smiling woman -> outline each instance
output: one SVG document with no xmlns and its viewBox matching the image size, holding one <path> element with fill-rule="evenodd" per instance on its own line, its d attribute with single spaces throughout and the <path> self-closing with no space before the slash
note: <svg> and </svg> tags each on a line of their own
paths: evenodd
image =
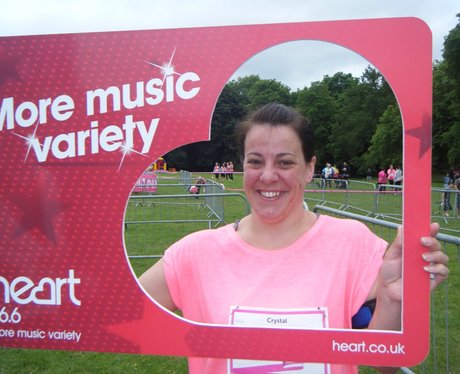
<svg viewBox="0 0 460 374">
<path fill-rule="evenodd" d="M 238 127 L 237 134 L 240 144 L 240 153 L 245 156 L 243 160 L 244 172 L 244 190 L 252 208 L 252 215 L 246 220 L 248 225 L 252 229 L 244 230 L 246 223 L 242 222 L 240 234 L 246 241 L 258 247 L 273 249 L 281 248 L 295 240 L 309 227 L 313 225 L 317 218 L 312 212 L 305 212 L 303 205 L 304 191 L 305 187 L 312 179 L 314 172 L 315 158 L 313 154 L 313 133 L 308 122 L 293 111 L 287 111 L 285 107 L 275 104 L 271 104 L 258 111 Z M 279 223 L 285 227 L 280 234 L 271 235 L 271 230 L 265 235 L 252 238 L 251 232 L 257 232 L 259 224 L 263 228 L 264 223 Z M 259 244 L 253 240 L 261 241 Z"/>
<path fill-rule="evenodd" d="M 351 329 L 353 317 L 365 302 L 376 299 L 376 308 L 369 327 L 375 330 L 401 330 L 402 241 L 400 233 L 390 247 L 360 222 L 317 215 L 304 209 L 303 192 L 306 185 L 312 178 L 315 164 L 313 136 L 309 122 L 292 108 L 271 102 L 259 109 L 237 127 L 237 136 L 244 168 L 244 189 L 253 211 L 239 221 L 220 228 L 195 232 L 172 245 L 165 253 L 164 257 L 140 277 L 140 284 L 158 303 L 170 310 L 180 310 L 185 318 L 198 322 L 224 325 L 229 323 L 258 326 L 272 314 L 290 315 L 301 310 L 300 321 L 295 327 L 308 325 L 316 328 Z M 190 373 L 227 373 L 227 360 L 221 359 L 191 357 L 189 361 Z M 447 276 L 446 258 L 436 240 L 428 239 L 423 243 L 437 266 L 430 270 L 438 275 L 437 283 Z M 331 368 L 331 373 L 357 373 L 357 367 L 348 365 L 310 364 L 300 364 L 305 372 L 325 372 Z M 229 360 L 228 366 L 231 372 L 270 366 L 279 367 L 278 362 Z M 253 324 L 239 314 L 237 322 L 234 317 L 235 310 L 244 310 Z M 312 314 L 321 310 L 319 324 L 312 324 Z"/>
</svg>

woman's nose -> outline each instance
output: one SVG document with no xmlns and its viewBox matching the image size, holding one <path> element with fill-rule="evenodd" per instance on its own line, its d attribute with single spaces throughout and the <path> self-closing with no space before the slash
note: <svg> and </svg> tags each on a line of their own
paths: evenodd
<svg viewBox="0 0 460 374">
<path fill-rule="evenodd" d="M 262 170 L 262 172 L 260 178 L 263 182 L 268 183 L 275 181 L 278 179 L 278 175 L 277 170 L 275 167 L 269 165 L 265 165 Z"/>
</svg>

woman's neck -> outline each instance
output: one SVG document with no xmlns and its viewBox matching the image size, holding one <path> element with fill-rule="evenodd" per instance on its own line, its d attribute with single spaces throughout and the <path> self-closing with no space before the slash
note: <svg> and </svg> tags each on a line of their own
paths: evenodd
<svg viewBox="0 0 460 374">
<path fill-rule="evenodd" d="M 298 214 L 289 216 L 289 219 L 274 223 L 261 220 L 255 215 L 251 214 L 245 217 L 239 222 L 237 232 L 240 237 L 249 244 L 257 248 L 269 250 L 274 250 L 286 247 L 293 243 L 306 232 L 315 224 L 317 218 L 316 214 L 308 211 L 302 210 Z"/>
</svg>

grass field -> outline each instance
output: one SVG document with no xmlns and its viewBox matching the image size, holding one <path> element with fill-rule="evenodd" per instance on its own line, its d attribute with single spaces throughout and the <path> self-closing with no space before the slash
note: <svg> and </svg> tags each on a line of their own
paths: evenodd
<svg viewBox="0 0 460 374">
<path fill-rule="evenodd" d="M 179 357 L 146 356 L 87 352 L 73 352 L 0 348 L 0 374 L 35 373 L 149 373 L 173 374 L 187 373 L 186 359 Z M 450 266 L 451 273 L 448 281 L 434 292 L 432 332 L 433 341 L 430 355 L 422 365 L 410 369 L 417 373 L 460 373 L 460 293 L 458 292 L 460 284 L 460 253 L 458 248 L 447 245 L 446 250 L 451 259 Z M 125 236 L 128 253 L 138 255 L 161 255 L 169 245 L 190 232 L 209 227 L 205 213 L 200 207 L 201 199 L 190 202 L 187 198 L 187 205 L 164 210 L 175 211 L 176 218 L 180 214 L 182 222 L 162 224 L 150 224 L 134 223 L 127 226 Z M 375 208 L 375 196 L 369 192 L 374 188 L 363 181 L 352 182 L 350 188 L 362 191 L 361 193 L 350 193 L 346 197 L 343 191 L 332 190 L 322 195 L 315 183 L 308 187 L 311 191 L 305 195 L 310 208 L 326 199 L 329 206 L 338 207 L 348 204 L 347 210 L 358 213 L 363 209 L 374 212 Z M 225 222 L 232 222 L 246 214 L 248 208 L 242 196 L 235 195 L 224 199 Z M 397 193 L 380 196 L 377 215 L 383 213 L 392 215 L 396 221 L 401 211 L 401 197 Z M 126 221 L 134 222 L 161 220 L 166 221 L 173 219 L 169 216 L 153 217 L 147 201 L 133 209 L 127 211 Z M 460 228 L 460 219 L 436 217 L 446 233 L 458 235 Z M 219 181 L 224 183 L 226 193 L 239 194 L 242 187 L 241 175 L 236 174 L 234 180 Z M 149 259 L 132 259 L 131 263 L 137 275 L 146 270 L 155 260 Z M 184 193 L 183 189 L 176 190 L 176 185 L 169 188 L 159 189 L 158 194 Z M 439 193 L 435 192 L 432 199 L 435 203 L 439 199 Z M 360 373 L 375 372 L 367 368 L 361 368 Z M 159 183 L 178 183 L 173 178 Z M 390 240 L 393 232 L 386 231 L 384 235 Z M 202 222 L 190 222 L 194 218 L 202 219 Z M 211 179 L 211 174 L 200 174 Z M 446 333 L 446 318 L 448 322 L 448 329 Z M 436 212 L 436 205 L 431 210 Z"/>
</svg>

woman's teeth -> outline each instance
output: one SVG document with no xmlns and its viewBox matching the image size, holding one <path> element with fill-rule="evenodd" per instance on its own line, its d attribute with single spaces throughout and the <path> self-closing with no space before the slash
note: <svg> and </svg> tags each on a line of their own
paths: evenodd
<svg viewBox="0 0 460 374">
<path fill-rule="evenodd" d="M 267 198 L 272 198 L 276 197 L 280 195 L 280 192 L 265 191 L 261 191 L 261 195 Z"/>
</svg>

